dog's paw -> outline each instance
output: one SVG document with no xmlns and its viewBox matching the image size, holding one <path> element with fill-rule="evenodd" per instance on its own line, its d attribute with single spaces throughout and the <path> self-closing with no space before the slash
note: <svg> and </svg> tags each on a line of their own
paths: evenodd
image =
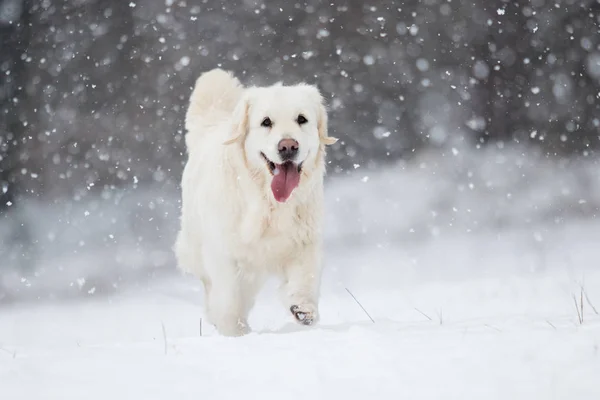
<svg viewBox="0 0 600 400">
<path fill-rule="evenodd" d="M 318 319 L 318 312 L 315 306 L 306 304 L 307 305 L 291 305 L 290 310 L 293 315 L 298 323 L 309 326 L 317 323 Z"/>
<path fill-rule="evenodd" d="M 221 335 L 231 337 L 236 337 L 243 336 L 251 332 L 251 330 L 247 322 L 242 320 L 235 321 L 220 321 L 214 325 L 217 330 Z"/>
</svg>

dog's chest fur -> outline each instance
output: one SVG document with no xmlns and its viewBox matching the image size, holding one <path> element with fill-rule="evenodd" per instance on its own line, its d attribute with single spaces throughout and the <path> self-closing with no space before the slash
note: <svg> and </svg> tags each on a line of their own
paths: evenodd
<svg viewBox="0 0 600 400">
<path fill-rule="evenodd" d="M 282 265 L 274 265 L 284 260 L 290 263 L 298 253 L 306 246 L 312 244 L 316 235 L 316 226 L 314 216 L 309 213 L 306 205 L 292 205 L 273 207 L 268 204 L 258 204 L 249 207 L 241 217 L 239 235 L 240 244 L 239 253 L 241 262 L 259 268 L 273 269 L 280 268 Z"/>
</svg>

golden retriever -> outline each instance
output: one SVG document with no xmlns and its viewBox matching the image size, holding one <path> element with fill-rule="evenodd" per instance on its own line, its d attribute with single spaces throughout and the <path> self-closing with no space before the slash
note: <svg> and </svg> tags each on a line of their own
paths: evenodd
<svg viewBox="0 0 600 400">
<path fill-rule="evenodd" d="M 188 158 L 182 177 L 182 202 L 181 225 L 174 247 L 179 269 L 196 275 L 202 281 L 205 291 L 205 309 L 207 318 L 223 336 L 238 336 L 249 333 L 248 316 L 260 287 L 271 274 L 279 277 L 284 305 L 301 325 L 313 325 L 319 320 L 318 303 L 322 265 L 323 186 L 325 171 L 325 147 L 337 141 L 327 134 L 328 117 L 322 96 L 315 86 L 304 84 L 285 86 L 279 83 L 268 87 L 245 87 L 228 71 L 214 69 L 199 76 L 191 96 L 186 116 L 186 143 Z"/>
</svg>

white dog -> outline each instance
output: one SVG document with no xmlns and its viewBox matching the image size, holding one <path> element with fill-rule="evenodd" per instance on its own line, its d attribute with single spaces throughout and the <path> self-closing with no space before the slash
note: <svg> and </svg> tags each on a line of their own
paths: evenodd
<svg viewBox="0 0 600 400">
<path fill-rule="evenodd" d="M 208 319 L 222 335 L 237 336 L 250 332 L 247 319 L 257 294 L 269 274 L 277 275 L 282 281 L 281 292 L 285 306 L 300 324 L 311 325 L 318 321 L 318 302 L 321 273 L 321 228 L 323 208 L 323 182 L 325 171 L 325 146 L 337 142 L 327 132 L 327 116 L 322 97 L 316 87 L 305 84 L 286 86 L 279 84 L 268 87 L 244 87 L 229 73 L 220 69 L 214 69 L 200 76 L 192 93 L 186 117 L 186 143 L 188 158 L 183 174 L 181 227 L 175 246 L 179 268 L 200 277 L 205 289 L 205 306 Z"/>
</svg>

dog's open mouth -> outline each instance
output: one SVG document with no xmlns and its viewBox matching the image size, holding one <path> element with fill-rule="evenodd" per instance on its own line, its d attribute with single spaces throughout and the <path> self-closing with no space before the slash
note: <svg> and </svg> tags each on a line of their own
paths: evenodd
<svg viewBox="0 0 600 400">
<path fill-rule="evenodd" d="M 294 189 L 298 186 L 302 169 L 302 163 L 297 164 L 291 161 L 287 161 L 282 164 L 277 164 L 269 160 L 264 153 L 261 153 L 262 158 L 265 160 L 267 167 L 273 178 L 271 184 L 271 188 L 275 199 L 279 202 L 285 202 L 291 195 Z"/>
</svg>

